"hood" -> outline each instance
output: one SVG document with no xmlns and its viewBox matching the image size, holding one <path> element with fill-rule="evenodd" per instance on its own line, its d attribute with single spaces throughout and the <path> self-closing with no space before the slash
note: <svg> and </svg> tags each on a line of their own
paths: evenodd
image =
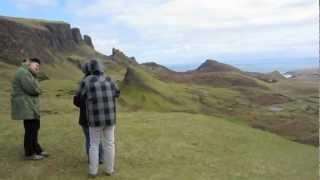
<svg viewBox="0 0 320 180">
<path fill-rule="evenodd" d="M 103 67 L 101 63 L 96 60 L 90 60 L 89 62 L 85 63 L 83 67 L 82 68 L 83 73 L 87 75 L 99 75 L 103 74 Z"/>
</svg>

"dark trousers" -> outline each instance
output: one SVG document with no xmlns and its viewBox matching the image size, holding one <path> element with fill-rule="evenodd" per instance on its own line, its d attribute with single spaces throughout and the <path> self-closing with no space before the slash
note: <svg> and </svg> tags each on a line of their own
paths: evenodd
<svg viewBox="0 0 320 180">
<path fill-rule="evenodd" d="M 42 150 L 38 142 L 38 132 L 40 128 L 40 120 L 38 119 L 32 119 L 30 120 L 24 120 L 24 125 L 25 131 L 24 142 L 25 156 L 29 156 L 37 154 L 41 154 Z"/>
</svg>

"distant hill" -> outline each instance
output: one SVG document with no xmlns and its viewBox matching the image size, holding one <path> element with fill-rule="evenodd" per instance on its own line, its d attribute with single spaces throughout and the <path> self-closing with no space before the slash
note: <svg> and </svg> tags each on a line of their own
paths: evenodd
<svg viewBox="0 0 320 180">
<path fill-rule="evenodd" d="M 200 65 L 197 69 L 184 72 L 176 72 L 169 69 L 163 66 L 153 63 L 143 64 L 143 67 L 147 67 L 146 70 L 154 74 L 161 80 L 169 82 L 173 82 L 193 84 L 206 85 L 220 87 L 255 87 L 264 89 L 268 89 L 267 88 L 264 83 L 254 77 L 250 76 L 239 69 L 229 65 L 213 60 L 207 60 Z"/>
<path fill-rule="evenodd" d="M 226 72 L 231 71 L 240 72 L 241 70 L 230 65 L 229 65 L 222 63 L 219 62 L 215 60 L 212 60 L 208 59 L 195 70 L 197 72 Z"/>
<path fill-rule="evenodd" d="M 278 80 L 282 80 L 286 78 L 278 71 L 272 71 L 274 72 L 266 73 L 251 72 L 247 72 L 247 74 L 251 76 L 266 82 L 270 83 L 274 83 L 280 81 Z"/>
<path fill-rule="evenodd" d="M 173 73 L 175 72 L 166 67 L 162 65 L 158 64 L 154 62 L 147 62 L 145 63 L 140 64 L 147 69 L 153 72 L 158 73 Z"/>
<path fill-rule="evenodd" d="M 320 80 L 320 74 L 319 69 L 314 68 L 312 69 L 304 69 L 298 70 L 287 72 L 284 74 L 289 75 L 289 78 L 294 79 L 301 80 L 318 81 Z"/>
</svg>

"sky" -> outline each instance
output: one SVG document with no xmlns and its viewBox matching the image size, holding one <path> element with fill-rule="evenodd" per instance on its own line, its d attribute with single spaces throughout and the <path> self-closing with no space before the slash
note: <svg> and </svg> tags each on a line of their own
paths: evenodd
<svg viewBox="0 0 320 180">
<path fill-rule="evenodd" d="M 195 68 L 207 59 L 212 59 L 239 67 L 245 70 L 266 72 L 274 70 L 287 71 L 302 68 L 318 67 L 319 59 L 319 9 L 318 0 L 188 0 L 143 0 L 137 1 L 119 0 L 13 0 L 0 0 L 0 15 L 64 21 L 70 23 L 72 27 L 79 27 L 82 33 L 92 37 L 95 48 L 100 52 L 109 55 L 113 47 L 122 50 L 129 56 L 134 56 L 140 63 L 153 61 L 177 70 L 183 70 Z"/>
</svg>

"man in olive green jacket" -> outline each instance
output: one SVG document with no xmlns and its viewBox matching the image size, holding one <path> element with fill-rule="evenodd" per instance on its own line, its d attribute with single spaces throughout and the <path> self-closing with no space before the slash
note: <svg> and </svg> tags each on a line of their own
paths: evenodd
<svg viewBox="0 0 320 180">
<path fill-rule="evenodd" d="M 40 121 L 39 98 L 41 92 L 38 81 L 36 76 L 39 71 L 40 65 L 40 60 L 36 58 L 30 58 L 32 59 L 24 60 L 22 65 L 16 72 L 14 79 L 12 83 L 11 112 L 12 119 L 17 120 L 24 120 L 25 135 L 24 136 L 24 143 L 25 155 L 27 159 L 32 160 L 38 160 L 42 159 L 48 155 L 48 153 L 44 152 L 38 142 L 38 132 L 40 128 Z"/>
</svg>

